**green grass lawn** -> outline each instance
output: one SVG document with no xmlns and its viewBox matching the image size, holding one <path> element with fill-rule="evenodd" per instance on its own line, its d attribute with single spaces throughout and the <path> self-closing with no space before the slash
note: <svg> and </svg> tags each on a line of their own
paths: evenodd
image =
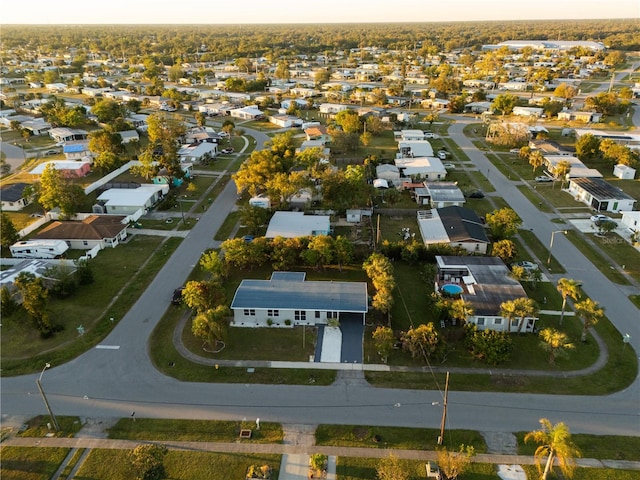
<svg viewBox="0 0 640 480">
<path fill-rule="evenodd" d="M 431 450 L 438 448 L 437 439 L 440 433 L 440 429 L 366 426 L 358 425 L 319 425 L 315 431 L 316 445 L 327 446 L 382 448 L 388 449 Z M 478 431 L 466 430 L 447 430 L 445 434 L 445 444 L 457 446 L 461 444 L 470 445 L 476 449 L 476 453 L 486 453 L 487 447 L 482 435 Z"/>
<path fill-rule="evenodd" d="M 587 240 L 584 235 L 568 235 L 571 241 L 589 260 L 597 269 L 611 281 L 617 284 L 626 285 L 630 284 L 626 277 L 619 271 L 617 265 L 613 265 L 590 243 Z M 637 275 L 638 269 L 632 259 L 638 257 L 638 252 L 625 242 L 628 249 L 622 244 L 617 245 L 610 243 L 604 239 L 599 239 L 594 235 L 587 236 L 594 240 L 600 247 L 604 249 L 613 257 L 615 257 L 629 264 L 629 268 Z M 612 233 L 607 236 L 613 238 L 618 237 Z"/>
<path fill-rule="evenodd" d="M 167 479 L 215 480 L 244 479 L 250 465 L 255 464 L 263 465 L 268 464 L 272 469 L 272 473 L 274 480 L 278 478 L 281 459 L 281 455 L 267 454 L 233 454 L 187 451 L 169 451 L 163 460 Z M 81 480 L 98 479 L 111 480 L 130 480 L 135 477 L 128 457 L 129 450 L 113 450 L 93 449 L 74 478 Z"/>
<path fill-rule="evenodd" d="M 541 241 L 536 237 L 532 231 L 521 229 L 518 233 L 521 242 L 527 246 L 541 262 L 546 263 L 549 257 L 549 251 L 547 247 L 541 243 Z M 562 274 L 567 272 L 552 254 L 551 261 L 546 265 L 549 271 L 556 274 Z M 573 239 L 578 236 L 574 233 L 568 234 L 568 238 Z M 519 249 L 520 252 L 526 252 L 522 249 Z"/>
<path fill-rule="evenodd" d="M 64 325 L 65 329 L 49 339 L 43 339 L 26 321 L 22 310 L 9 317 L 3 318 L 3 334 L 0 340 L 3 354 L 2 376 L 7 376 L 40 371 L 45 362 L 49 362 L 53 365 L 59 365 L 75 357 L 100 341 L 126 313 L 144 290 L 179 244 L 182 239 L 145 236 L 135 236 L 116 248 L 103 250 L 91 262 L 95 280 L 93 284 L 81 287 L 73 297 L 62 300 L 50 299 L 51 320 Z M 85 329 L 84 335 L 79 337 L 76 329 L 81 324 Z M 119 302 L 112 302 L 117 295 Z M 111 316 L 116 321 L 110 322 Z"/>
<path fill-rule="evenodd" d="M 218 231 L 214 237 L 214 239 L 219 241 L 223 241 L 229 238 L 233 230 L 238 223 L 240 219 L 240 211 L 232 211 L 226 218 Z"/>
<path fill-rule="evenodd" d="M 65 448 L 44 448 L 22 447 L 9 447 L 5 446 L 0 449 L 2 460 L 0 464 L 0 477 L 4 480 L 41 480 L 53 478 L 54 474 L 68 454 L 71 449 Z"/>
<path fill-rule="evenodd" d="M 129 418 L 122 418 L 112 427 L 108 429 L 109 438 L 148 441 L 172 441 L 216 442 L 269 443 L 283 443 L 283 430 L 280 424 L 261 421 L 260 430 L 256 430 L 253 422 L 202 420 L 153 419 L 139 418 L 134 422 Z M 239 440 L 240 429 L 252 429 L 252 438 Z"/>
<path fill-rule="evenodd" d="M 615 436 L 607 435 L 571 434 L 572 440 L 580 450 L 583 458 L 589 458 L 636 461 L 640 461 L 640 437 Z M 525 443 L 524 438 L 528 432 L 517 432 L 518 454 L 533 456 L 538 445 L 533 442 Z"/>
<path fill-rule="evenodd" d="M 23 437 L 43 437 L 48 434 L 52 434 L 56 437 L 72 437 L 83 427 L 79 417 L 71 416 L 57 416 L 55 417 L 60 428 L 60 431 L 53 431 L 49 429 L 48 424 L 51 424 L 51 418 L 47 415 L 39 415 L 28 420 L 26 424 L 27 428 L 23 431 L 18 432 L 16 436 Z"/>
</svg>

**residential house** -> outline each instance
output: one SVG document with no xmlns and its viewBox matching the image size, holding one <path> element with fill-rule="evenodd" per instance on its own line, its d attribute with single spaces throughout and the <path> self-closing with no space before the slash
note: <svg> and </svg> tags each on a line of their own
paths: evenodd
<svg viewBox="0 0 640 480">
<path fill-rule="evenodd" d="M 53 165 L 56 170 L 60 171 L 61 175 L 66 178 L 78 178 L 86 176 L 90 172 L 91 166 L 91 162 L 87 161 L 56 160 L 55 160 L 39 164 L 29 172 L 31 175 L 40 176 L 48 165 Z"/>
<path fill-rule="evenodd" d="M 120 135 L 122 143 L 123 144 L 128 144 L 132 142 L 139 142 L 140 138 L 138 131 L 134 130 L 125 130 L 127 131 L 122 131 L 116 132 Z"/>
<path fill-rule="evenodd" d="M 265 237 L 270 238 L 282 237 L 285 238 L 294 238 L 310 236 L 327 235 L 330 233 L 330 217 L 327 215 L 305 215 L 304 212 L 297 212 L 277 211 L 270 220 Z"/>
<path fill-rule="evenodd" d="M 394 162 L 398 169 L 402 177 L 417 177 L 421 179 L 433 181 L 444 179 L 446 176 L 447 172 L 442 163 L 439 159 L 432 157 L 418 157 L 414 158 L 397 158 Z"/>
<path fill-rule="evenodd" d="M 476 102 L 471 102 L 465 105 L 464 110 L 465 113 L 472 113 L 481 114 L 487 112 L 492 112 L 492 102 L 482 101 L 478 101 Z"/>
<path fill-rule="evenodd" d="M 346 110 L 350 107 L 348 105 L 340 104 L 326 103 L 322 103 L 319 108 L 319 112 L 321 113 L 333 115 L 338 113 L 341 111 Z"/>
<path fill-rule="evenodd" d="M 622 210 L 633 210 L 634 206 L 637 200 L 601 178 L 574 178 L 569 181 L 568 191 L 576 200 L 585 204 L 596 211 L 601 212 L 609 212 L 616 213 Z"/>
<path fill-rule="evenodd" d="M 40 136 L 48 134 L 51 129 L 51 124 L 47 122 L 42 118 L 35 118 L 21 122 L 20 126 L 24 129 L 30 131 L 32 135 L 36 136 Z M 9 117 L 9 121 L 13 119 L 12 117 Z"/>
<path fill-rule="evenodd" d="M 490 243 L 481 220 L 475 212 L 469 208 L 456 206 L 447 207 L 417 212 L 418 225 L 425 245 L 446 244 L 452 247 L 458 247 L 475 254 L 486 254 Z"/>
<path fill-rule="evenodd" d="M 331 320 L 336 320 L 341 323 L 354 322 L 359 325 L 364 325 L 366 314 L 368 310 L 367 282 L 313 281 L 306 281 L 304 272 L 273 272 L 270 280 L 243 280 L 236 291 L 231 306 L 234 316 L 232 325 L 240 327 L 265 327 L 269 325 L 284 327 L 292 327 L 296 325 L 326 325 Z"/>
<path fill-rule="evenodd" d="M 93 152 L 89 149 L 89 140 L 79 140 L 75 141 L 65 142 L 63 146 L 63 152 L 67 160 L 80 160 L 84 159 L 90 162 L 93 157 Z"/>
<path fill-rule="evenodd" d="M 620 222 L 620 227 L 626 228 L 631 232 L 640 232 L 640 211 L 619 211 L 622 215 Z"/>
<path fill-rule="evenodd" d="M 222 138 L 213 128 L 204 126 L 198 126 L 190 129 L 186 132 L 183 138 L 183 144 L 195 144 L 204 142 L 207 143 L 220 143 Z"/>
<path fill-rule="evenodd" d="M 285 115 L 275 115 L 269 116 L 269 121 L 274 124 L 282 128 L 291 128 L 300 126 L 303 120 L 298 117 L 293 116 L 284 114 Z"/>
<path fill-rule="evenodd" d="M 435 292 L 440 293 L 449 289 L 445 285 L 458 287 L 460 298 L 469 303 L 473 311 L 472 315 L 466 319 L 467 323 L 476 325 L 479 330 L 492 330 L 512 332 L 535 332 L 536 317 L 515 318 L 511 322 L 501 314 L 501 306 L 504 302 L 513 301 L 519 298 L 527 298 L 526 292 L 520 283 L 512 276 L 510 271 L 501 259 L 496 257 L 462 256 L 436 256 L 437 274 L 436 273 Z"/>
<path fill-rule="evenodd" d="M 64 240 L 71 249 L 90 250 L 96 248 L 101 249 L 109 247 L 113 248 L 126 239 L 127 235 L 127 224 L 128 217 L 119 215 L 89 215 L 81 221 L 56 221 L 52 222 L 39 232 L 34 238 L 40 240 Z"/>
<path fill-rule="evenodd" d="M 218 153 L 218 147 L 217 143 L 211 143 L 203 142 L 201 143 L 196 143 L 188 145 L 182 145 L 178 152 L 179 157 L 181 162 L 199 163 L 214 158 Z"/>
<path fill-rule="evenodd" d="M 400 158 L 405 157 L 434 157 L 433 149 L 429 141 L 425 140 L 402 140 L 398 142 L 399 155 Z"/>
<path fill-rule="evenodd" d="M 599 123 L 603 114 L 595 112 L 571 111 L 562 111 L 557 114 L 558 120 L 569 121 L 574 121 L 586 123 Z"/>
<path fill-rule="evenodd" d="M 516 116 L 533 117 L 538 118 L 542 116 L 544 111 L 543 108 L 532 107 L 517 106 L 513 108 L 512 114 Z"/>
<path fill-rule="evenodd" d="M 29 198 L 24 195 L 24 189 L 30 185 L 26 183 L 14 183 L 12 184 L 0 186 L 0 193 L 1 211 L 18 211 L 30 203 Z"/>
<path fill-rule="evenodd" d="M 381 164 L 376 167 L 376 177 L 379 179 L 383 179 L 392 184 L 396 186 L 396 187 L 400 185 L 400 171 L 396 165 L 386 164 Z"/>
<path fill-rule="evenodd" d="M 326 126 L 322 125 L 312 125 L 305 129 L 304 132 L 308 141 L 319 140 L 325 143 L 331 142 L 331 136 L 328 134 Z"/>
<path fill-rule="evenodd" d="M 546 170 L 552 174 L 555 170 L 560 162 L 569 162 L 570 166 L 570 170 L 566 178 L 601 178 L 602 174 L 596 169 L 589 168 L 580 161 L 577 157 L 569 155 L 544 155 Z"/>
<path fill-rule="evenodd" d="M 84 130 L 80 129 L 72 129 L 65 127 L 57 127 L 49 130 L 49 135 L 58 143 L 75 141 L 78 140 L 84 140 L 88 138 L 88 132 Z"/>
<path fill-rule="evenodd" d="M 465 196 L 456 183 L 450 182 L 424 182 L 424 187 L 415 188 L 414 193 L 416 202 L 420 205 L 429 205 L 433 208 L 439 209 L 451 206 L 463 206 L 465 202 Z"/>
<path fill-rule="evenodd" d="M 255 105 L 251 105 L 245 107 L 234 109 L 230 111 L 230 116 L 244 120 L 254 120 L 259 119 L 264 117 L 264 113 Z"/>
<path fill-rule="evenodd" d="M 142 184 L 137 188 L 111 188 L 100 194 L 97 198 L 97 202 L 92 209 L 93 213 L 100 214 L 129 215 L 134 220 L 136 220 L 145 213 L 155 204 L 164 198 L 169 191 L 169 185 Z"/>
</svg>

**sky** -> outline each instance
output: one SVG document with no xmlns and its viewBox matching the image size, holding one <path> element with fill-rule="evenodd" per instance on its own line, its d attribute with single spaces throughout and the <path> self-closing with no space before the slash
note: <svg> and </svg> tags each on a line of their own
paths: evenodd
<svg viewBox="0 0 640 480">
<path fill-rule="evenodd" d="M 382 22 L 424 22 L 500 20 L 640 18 L 640 0 L 537 0 L 528 2 L 515 0 L 272 0 L 241 0 L 237 2 L 218 0 L 110 0 L 103 2 L 80 0 L 31 0 L 24 3 L 16 1 L 5 1 L 0 14 L 0 24 L 212 24 L 289 23 L 359 23 Z"/>
</svg>

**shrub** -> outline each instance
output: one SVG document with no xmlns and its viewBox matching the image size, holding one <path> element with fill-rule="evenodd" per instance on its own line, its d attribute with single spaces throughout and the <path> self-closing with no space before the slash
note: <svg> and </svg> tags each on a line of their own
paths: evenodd
<svg viewBox="0 0 640 480">
<path fill-rule="evenodd" d="M 272 326 L 274 322 L 272 322 L 274 321 L 270 318 L 267 319 L 267 324 L 268 326 Z"/>
</svg>

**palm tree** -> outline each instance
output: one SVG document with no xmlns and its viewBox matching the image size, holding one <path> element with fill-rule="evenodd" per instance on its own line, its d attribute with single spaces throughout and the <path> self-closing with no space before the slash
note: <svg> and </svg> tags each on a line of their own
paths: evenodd
<svg viewBox="0 0 640 480">
<path fill-rule="evenodd" d="M 562 296 L 563 300 L 561 311 L 561 316 L 559 324 L 562 325 L 563 319 L 568 296 L 574 301 L 577 301 L 580 297 L 580 288 L 581 282 L 572 279 L 566 278 L 562 278 L 558 280 L 557 289 Z"/>
<path fill-rule="evenodd" d="M 501 304 L 501 315 L 509 320 L 508 330 L 509 333 L 511 330 L 511 323 L 514 318 L 519 318 L 517 333 L 520 333 L 525 323 L 525 318 L 530 317 L 534 317 L 537 313 L 538 310 L 533 300 L 525 297 L 521 297 L 511 301 L 506 301 Z"/>
<path fill-rule="evenodd" d="M 545 328 L 540 333 L 541 341 L 540 346 L 550 354 L 549 359 L 550 364 L 555 364 L 555 359 L 560 356 L 567 356 L 567 350 L 575 348 L 573 344 L 568 341 L 568 336 L 564 333 L 552 328 Z"/>
<path fill-rule="evenodd" d="M 565 476 L 572 477 L 575 466 L 575 462 L 574 457 L 580 457 L 581 455 L 579 450 L 571 440 L 571 435 L 567 426 L 562 422 L 553 425 L 547 418 L 540 419 L 541 429 L 527 433 L 524 439 L 526 443 L 531 440 L 540 444 L 534 453 L 537 467 L 540 472 L 541 468 L 541 461 L 542 457 L 547 456 L 545 467 L 541 479 L 546 480 L 549 473 L 552 469 L 556 457 L 562 472 Z"/>
<path fill-rule="evenodd" d="M 598 302 L 596 302 L 589 298 L 586 298 L 585 300 L 575 304 L 576 313 L 583 319 L 583 329 L 580 341 L 585 342 L 587 338 L 588 329 L 597 324 L 600 319 L 604 316 L 604 308 L 599 306 Z"/>
<path fill-rule="evenodd" d="M 463 299 L 458 299 L 450 303 L 449 309 L 449 313 L 452 318 L 464 322 L 475 313 L 470 303 Z"/>
</svg>

